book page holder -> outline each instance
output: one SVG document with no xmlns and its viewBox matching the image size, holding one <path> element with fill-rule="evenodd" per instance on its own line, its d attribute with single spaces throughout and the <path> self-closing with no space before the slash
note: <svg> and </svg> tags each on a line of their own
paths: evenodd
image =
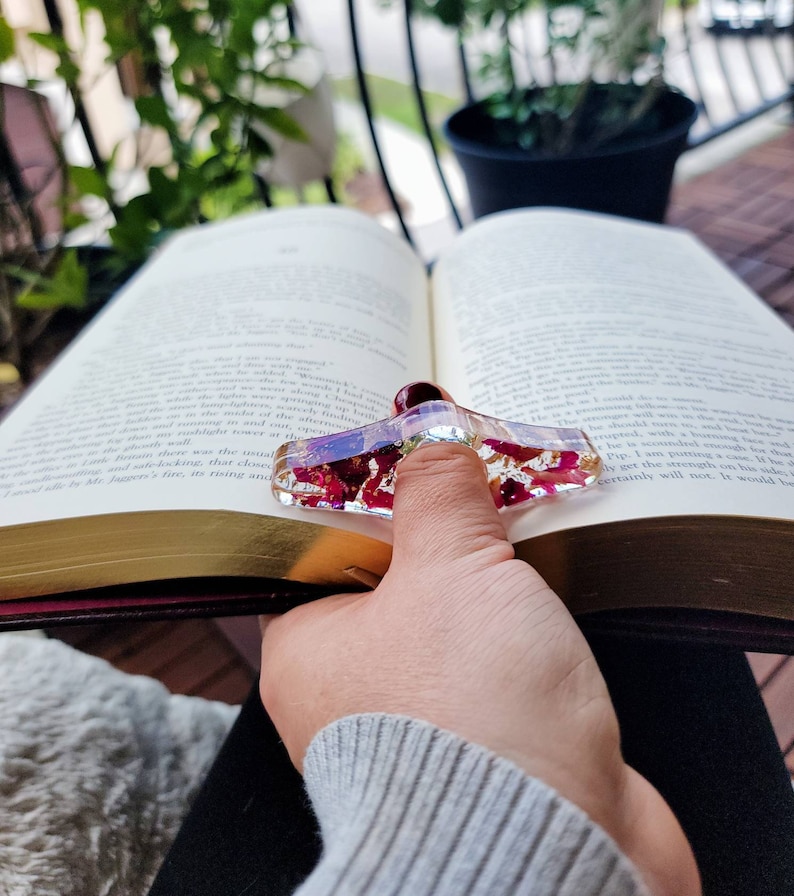
<svg viewBox="0 0 794 896">
<path fill-rule="evenodd" d="M 275 454 L 272 477 L 272 493 L 283 505 L 371 514 L 391 519 L 395 484 L 401 459 L 420 446 L 435 442 L 450 442 L 469 446 L 483 460 L 496 507 L 505 509 L 535 499 L 582 488 L 595 483 L 602 468 L 602 460 L 586 434 L 580 430 L 520 424 L 482 415 L 458 406 L 447 393 L 430 383 L 412 383 L 400 390 L 395 399 L 395 414 L 390 418 L 337 434 L 289 441 L 281 446 Z"/>
</svg>

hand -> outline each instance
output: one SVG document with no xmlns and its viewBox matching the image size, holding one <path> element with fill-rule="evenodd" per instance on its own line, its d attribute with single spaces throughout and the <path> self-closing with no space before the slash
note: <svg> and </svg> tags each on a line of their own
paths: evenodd
<svg viewBox="0 0 794 896">
<path fill-rule="evenodd" d="M 638 868 L 654 894 L 698 894 L 698 876 L 690 848 L 678 824 L 662 797 L 621 759 L 618 724 L 607 690 L 591 651 L 565 606 L 531 567 L 516 559 L 489 491 L 480 459 L 466 447 L 439 444 L 418 449 L 401 462 L 395 495 L 393 560 L 385 577 L 372 593 L 332 597 L 300 607 L 267 623 L 263 638 L 261 692 L 263 701 L 298 769 L 313 735 L 333 720 L 355 713 L 385 712 L 423 719 L 509 759 L 575 803 L 606 830 Z"/>
</svg>

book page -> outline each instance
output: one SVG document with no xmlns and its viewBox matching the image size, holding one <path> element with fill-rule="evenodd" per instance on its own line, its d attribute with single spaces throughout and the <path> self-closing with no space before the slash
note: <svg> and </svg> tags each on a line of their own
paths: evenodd
<svg viewBox="0 0 794 896">
<path fill-rule="evenodd" d="M 794 515 L 794 333 L 690 235 L 675 230 L 575 212 L 536 210 L 501 214 L 473 225 L 436 264 L 433 281 L 437 376 L 462 406 L 507 419 L 585 429 L 606 461 L 600 485 L 584 493 L 543 501 L 527 512 L 510 512 L 511 535 L 515 540 L 570 527 L 623 519 L 695 513 L 733 514 L 790 518 Z"/>
<path fill-rule="evenodd" d="M 269 477 L 273 453 L 286 439 L 341 431 L 388 416 L 394 395 L 408 380 L 429 376 L 430 358 L 425 268 L 406 245 L 370 219 L 348 210 L 326 207 L 268 212 L 188 231 L 174 238 L 156 259 L 143 270 L 0 426 L 0 521 L 3 525 L 92 514 L 144 510 L 209 509 L 295 516 L 271 497 Z M 325 514 L 322 522 L 356 528 L 347 515 Z"/>
</svg>

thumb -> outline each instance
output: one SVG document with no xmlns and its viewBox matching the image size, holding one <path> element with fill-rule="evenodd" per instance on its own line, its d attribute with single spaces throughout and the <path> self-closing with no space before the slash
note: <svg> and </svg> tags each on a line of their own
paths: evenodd
<svg viewBox="0 0 794 896">
<path fill-rule="evenodd" d="M 489 563 L 512 558 L 514 554 L 487 483 L 484 464 L 471 448 L 449 443 L 436 443 L 418 448 L 400 462 L 395 485 L 394 520 L 394 562 L 407 562 L 417 566 L 450 562 L 480 556 Z"/>
</svg>

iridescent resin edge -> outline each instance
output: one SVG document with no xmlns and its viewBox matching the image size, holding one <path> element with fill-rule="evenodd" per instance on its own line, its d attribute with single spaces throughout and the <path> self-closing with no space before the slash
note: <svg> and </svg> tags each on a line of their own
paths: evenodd
<svg viewBox="0 0 794 896">
<path fill-rule="evenodd" d="M 421 445 L 434 442 L 455 442 L 472 448 L 485 463 L 490 488 L 497 508 L 511 507 L 533 499 L 582 488 L 595 483 L 602 469 L 602 460 L 587 435 L 580 430 L 529 425 L 506 421 L 476 413 L 441 399 L 418 405 L 392 417 L 356 429 L 327 436 L 293 440 L 282 445 L 275 454 L 272 478 L 272 492 L 283 505 L 371 514 L 391 518 L 395 483 L 399 461 Z"/>
</svg>

